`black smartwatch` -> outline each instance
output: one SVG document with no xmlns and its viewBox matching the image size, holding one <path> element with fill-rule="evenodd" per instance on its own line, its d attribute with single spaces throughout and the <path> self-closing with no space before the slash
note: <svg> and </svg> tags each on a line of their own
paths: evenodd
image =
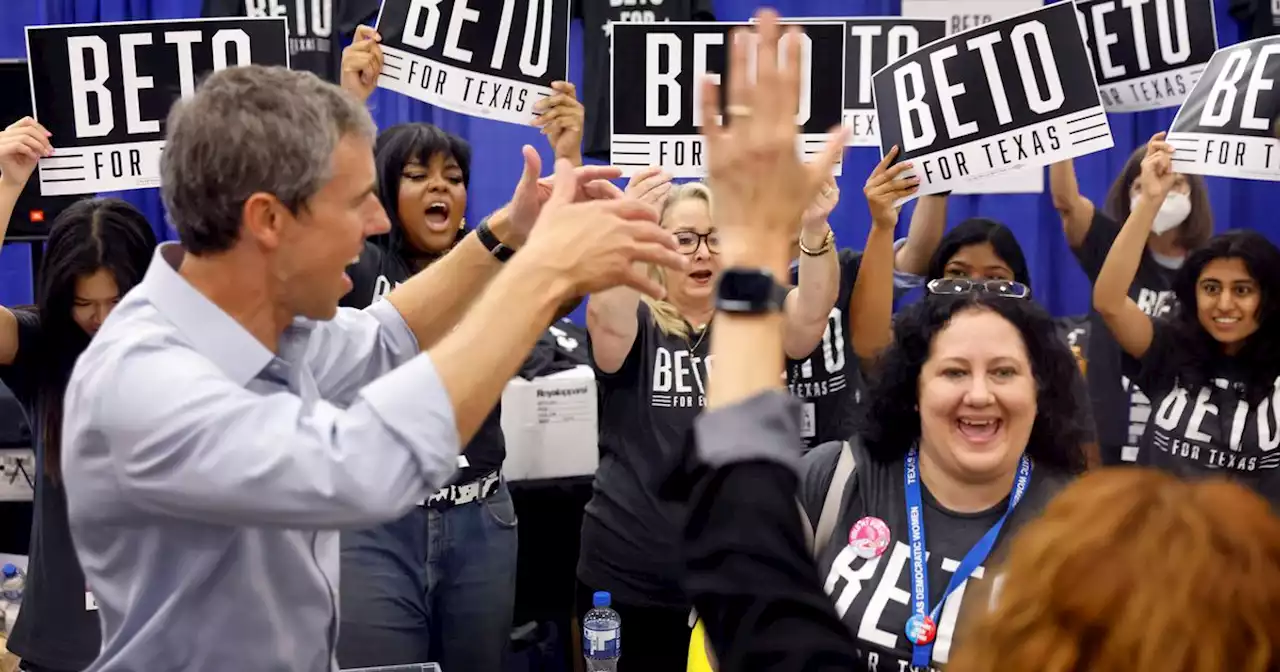
<svg viewBox="0 0 1280 672">
<path fill-rule="evenodd" d="M 782 310 L 789 289 L 778 283 L 770 271 L 753 268 L 729 268 L 722 271 L 717 288 L 716 309 L 723 312 L 738 314 L 764 314 Z"/>
<path fill-rule="evenodd" d="M 475 234 L 479 242 L 486 247 L 493 256 L 501 262 L 505 262 L 511 258 L 515 253 L 514 249 L 501 242 L 493 232 L 489 226 L 489 220 L 487 217 L 475 228 Z"/>
</svg>

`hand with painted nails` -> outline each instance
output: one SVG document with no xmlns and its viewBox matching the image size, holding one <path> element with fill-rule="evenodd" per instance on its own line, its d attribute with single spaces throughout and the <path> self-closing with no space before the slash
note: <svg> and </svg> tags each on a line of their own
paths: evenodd
<svg viewBox="0 0 1280 672">
<path fill-rule="evenodd" d="M 566 81 L 557 81 L 550 84 L 555 93 L 535 103 L 534 110 L 540 114 L 531 124 L 541 129 L 542 134 L 546 135 L 555 153 L 556 158 L 568 158 L 577 165 L 582 165 L 581 148 L 584 129 L 585 109 L 582 103 L 576 98 L 576 85 Z"/>
<path fill-rule="evenodd" d="M 340 86 L 362 101 L 367 101 L 376 87 L 383 68 L 383 54 L 380 47 L 381 38 L 374 28 L 367 26 L 358 26 L 355 32 L 352 44 L 345 48 L 342 53 Z"/>
<path fill-rule="evenodd" d="M 900 210 L 899 202 L 914 194 L 919 187 L 919 177 L 902 177 L 901 174 L 911 168 L 912 164 L 904 161 L 895 165 L 890 165 L 899 153 L 899 148 L 895 145 L 878 164 L 865 183 L 864 191 L 874 226 L 892 228 L 896 226 Z"/>
<path fill-rule="evenodd" d="M 30 117 L 24 117 L 0 132 L 0 183 L 20 189 L 24 188 L 40 159 L 53 154 L 53 148 L 49 140 L 51 134 L 40 124 Z"/>
</svg>

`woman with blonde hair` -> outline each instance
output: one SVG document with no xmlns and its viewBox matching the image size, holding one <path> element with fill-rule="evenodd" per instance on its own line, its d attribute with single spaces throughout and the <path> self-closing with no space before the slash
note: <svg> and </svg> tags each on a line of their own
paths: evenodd
<svg viewBox="0 0 1280 672">
<path fill-rule="evenodd" d="M 658 274 L 668 293 L 662 301 L 643 299 L 636 290 L 610 290 L 588 298 L 587 321 L 592 359 L 600 390 L 600 462 L 582 526 L 577 613 L 590 610 L 594 591 L 610 591 L 613 605 L 626 624 L 626 653 L 621 662 L 622 672 L 683 669 L 688 640 L 689 603 L 680 586 L 682 570 L 679 542 L 685 507 L 660 497 L 659 486 L 680 466 L 686 436 L 705 403 L 711 318 L 716 308 L 716 285 L 734 280 L 723 275 L 721 238 L 713 222 L 710 190 L 699 182 L 672 185 L 670 176 L 653 167 L 632 177 L 626 194 L 661 208 L 661 225 L 676 237 L 679 249 L 691 259 L 686 272 Z M 835 298 L 839 271 L 825 216 L 799 220 L 793 225 L 811 250 L 827 245 L 826 253 L 801 258 L 798 286 L 774 297 L 787 315 L 786 355 L 806 357 L 819 343 Z"/>
<path fill-rule="evenodd" d="M 1280 521 L 1262 498 L 1241 486 L 1219 479 L 1190 482 L 1151 470 L 1104 470 L 1082 477 L 1052 501 L 1038 520 L 1025 527 L 1012 545 L 992 610 L 976 618 L 953 659 L 948 672 L 991 672 L 1007 670 L 1037 670 L 1041 672 L 1135 672 L 1175 670 L 1182 672 L 1269 672 L 1280 668 Z"/>
</svg>

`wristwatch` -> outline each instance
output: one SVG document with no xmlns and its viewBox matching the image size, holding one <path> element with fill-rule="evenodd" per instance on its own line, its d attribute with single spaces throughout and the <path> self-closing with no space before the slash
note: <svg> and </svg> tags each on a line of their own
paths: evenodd
<svg viewBox="0 0 1280 672">
<path fill-rule="evenodd" d="M 736 314 L 764 314 L 782 310 L 789 289 L 778 283 L 771 272 L 762 269 L 746 268 L 729 268 L 723 270 L 718 281 L 716 307 L 719 311 Z"/>
<path fill-rule="evenodd" d="M 497 236 L 492 231 L 489 225 L 489 220 L 487 217 L 475 228 L 475 233 L 479 242 L 486 247 L 491 254 L 500 262 L 505 262 L 511 258 L 515 253 L 514 249 L 501 242 Z"/>
</svg>

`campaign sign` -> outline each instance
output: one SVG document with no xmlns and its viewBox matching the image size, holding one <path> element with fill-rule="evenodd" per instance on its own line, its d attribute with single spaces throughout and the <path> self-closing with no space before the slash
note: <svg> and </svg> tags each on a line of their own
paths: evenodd
<svg viewBox="0 0 1280 672">
<path fill-rule="evenodd" d="M 1217 36 L 1212 0 L 1144 0 L 1137 2 L 1118 0 L 1074 0 L 1081 31 L 1088 46 L 1092 65 L 1104 107 L 1111 112 L 1143 111 L 1180 105 L 1194 86 L 1217 47 Z"/>
<path fill-rule="evenodd" d="M 848 146 L 879 147 L 879 136 L 872 90 L 872 75 L 885 66 L 946 35 L 946 21 L 941 19 L 914 19 L 898 17 L 850 17 L 846 18 L 816 18 L 817 21 L 842 21 L 845 26 L 845 74 L 843 123 L 851 130 Z"/>
<path fill-rule="evenodd" d="M 656 23 L 615 23 L 612 30 L 611 163 L 629 175 L 647 166 L 658 165 L 676 177 L 705 177 L 707 155 L 701 135 L 701 80 L 709 74 L 722 82 L 727 82 L 727 45 L 732 28 L 751 23 L 705 22 L 664 22 Z M 799 128 L 798 150 L 806 162 L 820 154 L 829 138 L 829 131 L 842 122 L 844 79 L 831 73 L 841 73 L 845 62 L 843 22 L 796 22 L 804 30 L 793 38 L 801 40 L 801 93 L 795 122 Z M 742 39 L 755 40 L 755 33 L 746 33 Z M 842 163 L 836 166 L 834 173 L 840 176 Z M 725 88 L 720 89 L 723 108 Z"/>
<path fill-rule="evenodd" d="M 1280 111 L 1280 35 L 1251 40 L 1221 49 L 1210 60 L 1201 78 L 1175 116 L 1167 140 L 1175 149 L 1173 160 L 1175 169 L 1181 173 L 1280 181 L 1280 142 L 1276 139 L 1272 121 Z"/>
<path fill-rule="evenodd" d="M 533 107 L 537 101 L 553 94 L 550 83 L 568 79 L 567 66 L 569 43 L 570 0 L 384 0 L 376 26 L 382 38 L 384 66 L 377 86 L 398 92 L 437 107 L 472 116 L 528 126 L 538 116 Z"/>
<path fill-rule="evenodd" d="M 1044 5 L 1044 0 L 902 0 L 902 15 L 917 18 L 940 18 L 946 22 L 948 36 L 1040 8 Z M 956 186 L 954 194 L 1030 193 L 1037 194 L 1044 192 L 1044 170 L 1039 168 L 1009 170 L 993 177 L 968 180 Z"/>
<path fill-rule="evenodd" d="M 39 160 L 39 181 L 42 195 L 69 195 L 155 187 L 160 185 L 160 158 L 170 106 L 181 97 L 192 93 L 201 77 L 215 70 L 250 64 L 288 66 L 287 28 L 284 18 L 204 19 L 76 24 L 25 27 L 33 107 L 36 119 L 51 132 L 56 154 Z"/>
<path fill-rule="evenodd" d="M 997 174 L 1017 168 L 1037 167 L 1112 147 L 1111 133 L 1092 74 L 1085 66 L 1086 48 L 1074 19 L 1074 7 L 1069 3 L 1058 3 L 1008 19 L 997 21 L 937 41 L 875 73 L 873 83 L 880 122 L 882 154 L 897 144 L 901 151 L 897 160 L 913 162 L 912 173 L 921 179 L 920 195 L 945 192 L 971 178 Z"/>
</svg>

